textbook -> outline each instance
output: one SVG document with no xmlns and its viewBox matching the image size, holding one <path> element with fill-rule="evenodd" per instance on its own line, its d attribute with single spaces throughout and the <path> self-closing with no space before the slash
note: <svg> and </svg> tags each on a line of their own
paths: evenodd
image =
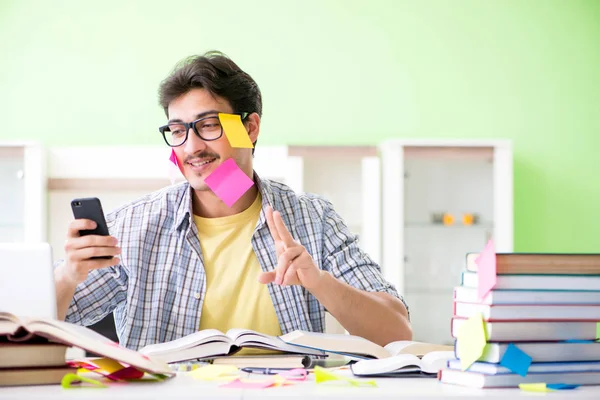
<svg viewBox="0 0 600 400">
<path fill-rule="evenodd" d="M 42 337 L 54 342 L 77 347 L 98 355 L 127 364 L 145 372 L 170 376 L 174 376 L 173 372 L 167 364 L 161 361 L 124 347 L 100 334 L 88 328 L 70 323 L 49 318 L 38 318 L 18 317 L 10 313 L 0 312 L 0 336 L 10 342 L 19 343 L 34 340 L 38 337 Z"/>
<path fill-rule="evenodd" d="M 494 287 L 495 290 L 560 290 L 585 291 L 600 291 L 600 275 L 524 275 L 514 275 L 497 275 L 496 285 Z M 478 275 L 476 272 L 464 271 L 462 274 L 462 286 L 473 288 L 478 288 Z"/>
<path fill-rule="evenodd" d="M 522 342 L 545 341 L 589 340 L 595 340 L 597 336 L 597 321 L 592 321 L 583 322 L 581 321 L 563 321 L 559 322 L 553 321 L 496 321 L 492 322 L 488 321 L 484 321 L 485 328 L 488 342 Z M 456 338 L 460 328 L 467 319 L 454 317 L 451 324 L 452 325 L 451 332 L 452 336 Z"/>
<path fill-rule="evenodd" d="M 572 342 L 525 342 L 517 343 L 516 346 L 530 357 L 533 363 L 542 362 L 564 362 L 595 361 L 600 360 L 600 343 L 596 342 L 588 342 L 574 341 Z M 483 353 L 477 361 L 491 363 L 500 363 L 510 343 L 487 343 L 484 348 Z M 455 356 L 458 358 L 460 344 L 457 340 L 455 347 Z"/>
<path fill-rule="evenodd" d="M 361 360 L 351 365 L 351 370 L 354 375 L 359 376 L 391 376 L 416 375 L 420 374 L 433 377 L 437 377 L 438 371 L 446 367 L 448 361 L 456 358 L 453 351 L 433 351 L 428 353 L 421 358 L 411 354 L 401 354 L 382 359 Z"/>
<path fill-rule="evenodd" d="M 398 341 L 390 343 L 384 347 L 378 345 L 364 338 L 358 336 L 342 334 L 330 334 L 302 331 L 297 330 L 281 336 L 282 340 L 288 343 L 304 347 L 310 349 L 314 349 L 343 355 L 360 359 L 382 359 L 401 354 L 411 354 L 420 358 L 431 351 L 452 351 L 454 346 L 448 346 L 412 341 Z"/>
<path fill-rule="evenodd" d="M 22 343 L 0 342 L 0 369 L 5 368 L 53 367 L 60 367 L 66 365 L 66 353 L 68 348 L 65 344 L 49 343 Z"/>
<path fill-rule="evenodd" d="M 223 357 L 216 357 L 212 360 L 212 364 L 219 365 L 233 365 L 239 368 L 291 368 L 304 368 L 311 369 L 318 365 L 324 367 L 329 364 L 328 356 L 315 356 L 296 354 L 267 354 L 265 355 L 227 356 Z"/>
<path fill-rule="evenodd" d="M 255 348 L 285 353 L 308 355 L 325 355 L 324 351 L 309 349 L 284 342 L 280 337 L 263 334 L 255 331 L 243 329 L 231 329 L 224 333 L 215 329 L 205 329 L 169 342 L 148 345 L 138 351 L 143 354 L 158 358 L 165 362 L 170 363 L 196 359 L 208 359 L 220 356 L 230 356 L 235 354 L 243 348 Z"/>
<path fill-rule="evenodd" d="M 569 304 L 587 304 L 600 305 L 600 291 L 548 290 L 491 290 L 483 299 L 479 299 L 477 288 L 472 288 L 460 286 L 454 288 L 454 302 L 470 303 L 491 304 L 497 305 L 500 304 L 543 304 L 556 305 L 560 304 L 564 305 Z"/>
<path fill-rule="evenodd" d="M 600 374 L 596 372 L 536 373 L 529 373 L 524 377 L 517 374 L 506 374 L 488 375 L 474 372 L 448 369 L 444 369 L 440 371 L 439 380 L 444 383 L 477 388 L 506 387 L 517 387 L 522 383 L 536 383 L 557 384 L 582 385 L 596 385 L 600 384 Z"/>
<path fill-rule="evenodd" d="M 559 275 L 563 274 L 572 275 L 600 275 L 600 254 L 596 254 L 542 253 L 496 253 L 496 266 L 498 274 L 540 274 Z M 478 267 L 476 261 L 480 253 L 468 253 L 466 259 L 466 270 L 476 272 Z"/>
<path fill-rule="evenodd" d="M 587 362 L 551 362 L 531 363 L 528 369 L 528 373 L 554 373 L 577 372 L 600 372 L 600 361 L 589 361 Z M 476 372 L 488 375 L 507 374 L 512 374 L 513 372 L 509 369 L 499 364 L 475 362 L 468 369 L 469 372 Z M 448 368 L 455 370 L 462 370 L 460 360 L 456 359 L 453 359 L 448 362 Z"/>
<path fill-rule="evenodd" d="M 482 314 L 484 320 L 489 321 L 515 321 L 520 320 L 525 321 L 529 320 L 548 321 L 600 321 L 600 305 L 488 305 L 454 302 L 454 315 L 457 317 L 467 318 L 478 313 Z"/>
</svg>

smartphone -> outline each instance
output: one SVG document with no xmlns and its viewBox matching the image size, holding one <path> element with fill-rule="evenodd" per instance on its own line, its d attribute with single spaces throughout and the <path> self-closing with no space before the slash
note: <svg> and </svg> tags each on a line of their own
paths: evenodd
<svg viewBox="0 0 600 400">
<path fill-rule="evenodd" d="M 87 235 L 95 235 L 108 236 L 109 232 L 100 200 L 94 196 L 90 198 L 76 198 L 71 201 L 71 207 L 75 219 L 89 219 L 95 221 L 98 226 L 92 230 L 80 230 L 80 235 L 84 236 Z M 98 257 L 91 257 L 94 259 L 108 259 L 113 258 L 110 256 L 102 256 Z"/>
</svg>

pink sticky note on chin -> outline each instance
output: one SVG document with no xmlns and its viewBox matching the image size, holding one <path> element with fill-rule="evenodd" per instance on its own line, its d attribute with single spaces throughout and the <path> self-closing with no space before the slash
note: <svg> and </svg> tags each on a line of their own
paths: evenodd
<svg viewBox="0 0 600 400">
<path fill-rule="evenodd" d="M 497 282 L 496 255 L 493 242 L 491 239 L 487 244 L 485 248 L 480 254 L 478 258 L 476 259 L 478 279 L 478 296 L 479 300 L 482 300 L 496 284 Z"/>
<path fill-rule="evenodd" d="M 209 187 L 228 207 L 233 207 L 232 206 L 254 183 L 237 165 L 233 159 L 229 159 L 225 161 L 206 178 L 205 177 L 205 182 Z"/>
</svg>

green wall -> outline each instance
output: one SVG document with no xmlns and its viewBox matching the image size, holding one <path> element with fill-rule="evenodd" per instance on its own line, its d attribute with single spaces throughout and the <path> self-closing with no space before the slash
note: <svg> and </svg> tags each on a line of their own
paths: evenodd
<svg viewBox="0 0 600 400">
<path fill-rule="evenodd" d="M 600 185 L 596 178 L 600 163 L 600 1 L 555 0 L 453 1 L 350 0 L 246 1 L 86 1 L 0 0 L 0 139 L 38 139 L 48 145 L 89 144 L 161 144 L 156 128 L 165 120 L 157 104 L 156 88 L 177 61 L 188 55 L 216 48 L 227 53 L 256 79 L 265 95 L 261 144 L 374 144 L 389 137 L 506 138 L 515 141 L 515 251 L 565 251 L 600 252 Z"/>
</svg>

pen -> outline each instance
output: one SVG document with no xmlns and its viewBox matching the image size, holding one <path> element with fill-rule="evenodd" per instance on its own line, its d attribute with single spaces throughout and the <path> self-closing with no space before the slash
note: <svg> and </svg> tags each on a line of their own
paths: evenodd
<svg viewBox="0 0 600 400">
<path fill-rule="evenodd" d="M 240 370 L 249 373 L 251 373 L 269 375 L 275 375 L 285 371 L 289 371 L 291 369 L 287 368 L 263 368 L 249 367 L 247 368 L 243 368 Z"/>
</svg>

